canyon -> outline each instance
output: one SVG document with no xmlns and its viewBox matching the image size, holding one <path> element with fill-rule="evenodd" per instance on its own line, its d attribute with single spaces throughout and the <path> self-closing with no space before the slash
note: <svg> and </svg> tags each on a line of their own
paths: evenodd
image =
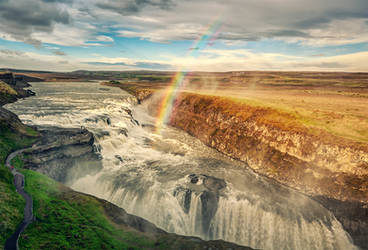
<svg viewBox="0 0 368 250">
<path fill-rule="evenodd" d="M 180 129 L 199 139 L 205 144 L 230 157 L 245 162 L 253 171 L 301 192 L 313 198 L 335 214 L 337 218 L 353 238 L 355 243 L 363 248 L 367 246 L 368 224 L 368 146 L 366 142 L 347 136 L 341 136 L 322 127 L 307 126 L 301 122 L 297 112 L 293 113 L 259 103 L 245 102 L 239 98 L 233 98 L 225 94 L 217 95 L 219 87 L 226 94 L 226 83 L 217 88 L 217 92 L 204 93 L 207 89 L 194 91 L 196 85 L 188 83 L 173 101 L 173 109 L 167 124 Z M 118 84 L 104 83 L 110 86 L 119 86 L 134 95 L 140 103 L 146 103 L 151 113 L 155 116 L 163 97 L 163 87 L 156 84 L 140 83 L 124 83 Z M 303 86 L 298 92 L 318 93 L 326 88 L 337 93 L 357 93 L 350 96 L 361 96 L 358 100 L 364 103 L 366 90 L 362 89 L 326 87 L 315 86 L 311 88 Z M 328 117 L 338 122 L 344 115 L 338 115 L 334 112 L 330 112 Z M 306 98 L 305 106 L 311 105 Z M 332 94 L 330 98 L 336 98 Z M 340 124 L 346 121 L 340 120 Z"/>
<path fill-rule="evenodd" d="M 365 88 L 322 86 L 316 85 L 290 86 L 269 86 L 264 81 L 256 91 L 245 88 L 243 78 L 233 74 L 231 80 L 243 82 L 227 86 L 226 74 L 217 74 L 220 79 L 201 87 L 209 75 L 195 74 L 188 79 L 179 95 L 174 99 L 172 112 L 167 122 L 167 131 L 176 128 L 194 137 L 229 158 L 243 163 L 244 172 L 251 170 L 257 173 L 242 180 L 255 185 L 237 201 L 236 206 L 240 205 L 245 194 L 246 200 L 254 202 L 253 192 L 260 192 L 259 176 L 266 177 L 268 185 L 274 186 L 270 192 L 290 207 L 290 212 L 308 222 L 316 220 L 321 216 L 317 203 L 302 201 L 300 207 L 295 208 L 293 191 L 287 189 L 292 189 L 308 196 L 332 212 L 357 245 L 365 249 L 368 232 L 367 215 L 367 147 L 364 129 L 366 125 L 364 106 L 366 98 Z M 111 89 L 103 87 L 91 91 L 101 103 L 84 108 L 84 99 L 77 101 L 72 92 L 67 98 L 75 104 L 70 105 L 56 96 L 51 99 L 55 104 L 44 103 L 41 97 L 33 108 L 17 106 L 23 120 L 30 124 L 36 121 L 43 125 L 55 121 L 58 126 L 87 127 L 88 131 L 68 129 L 63 132 L 51 127 L 38 126 L 41 133 L 49 134 L 51 139 L 46 140 L 24 155 L 25 166 L 48 175 L 81 192 L 85 192 L 109 201 L 136 215 L 142 216 L 165 230 L 182 234 L 196 235 L 206 239 L 227 237 L 231 241 L 255 247 L 275 248 L 259 240 L 258 236 L 242 236 L 244 241 L 221 230 L 219 218 L 234 213 L 225 209 L 230 204 L 227 196 L 233 180 L 218 173 L 207 172 L 210 165 L 234 171 L 230 165 L 212 160 L 198 160 L 199 168 L 191 166 L 185 172 L 179 169 L 188 167 L 187 163 L 181 163 L 177 166 L 180 173 L 177 183 L 171 183 L 171 178 L 178 178 L 177 174 L 164 181 L 160 175 L 172 175 L 161 155 L 152 154 L 151 149 L 163 151 L 166 158 L 176 161 L 176 157 L 186 157 L 186 152 L 169 145 L 166 137 L 161 143 L 152 131 L 154 127 L 143 113 L 147 110 L 155 117 L 168 84 L 164 82 L 113 81 L 102 84 L 112 87 L 119 87 L 133 95 L 136 99 L 124 95 L 123 107 L 117 107 L 122 99 L 115 93 L 111 97 Z M 262 204 L 258 209 L 275 212 L 276 217 L 285 213 L 284 208 Z M 140 203 L 153 199 L 161 205 L 147 213 Z M 89 172 L 81 171 L 75 162 L 87 160 L 92 167 Z M 168 206 L 178 201 L 180 207 L 174 209 L 182 218 L 177 222 Z M 347 100 L 351 101 L 344 111 L 334 112 Z M 77 91 L 82 91 L 78 84 L 64 83 Z M 98 162 L 101 149 L 105 167 L 101 168 Z M 249 205 L 242 205 L 242 211 L 248 213 L 253 211 Z M 157 171 L 157 180 L 153 182 L 150 175 L 152 170 Z M 254 220 L 253 224 L 266 229 L 262 221 Z M 69 114 L 69 107 L 77 107 L 82 109 Z M 170 198 L 160 192 L 166 189 L 171 190 Z M 192 225 L 187 221 L 186 216 L 199 222 Z M 140 177 L 140 167 L 146 168 L 147 173 Z M 62 91 L 57 83 L 52 89 L 58 93 Z M 37 105 L 46 105 L 44 111 L 37 110 Z M 37 85 L 40 92 L 49 85 Z M 193 229 L 185 229 L 180 223 L 188 224 Z M 168 218 L 174 219 L 173 224 L 165 224 Z M 154 216 L 160 207 L 166 210 Z M 343 81 L 352 75 L 341 75 Z M 340 102 L 329 104 L 331 98 Z M 237 228 L 227 230 L 242 230 L 240 223 Z M 302 236 L 296 235 L 294 240 L 301 240 Z M 287 105 L 292 106 L 292 111 L 285 109 Z M 91 134 L 91 130 L 96 141 L 91 140 Z M 333 222 L 323 221 L 327 226 Z M 212 84 L 217 86 L 210 92 Z M 346 128 L 356 123 L 350 130 Z M 196 211 L 198 203 L 201 210 Z"/>
</svg>

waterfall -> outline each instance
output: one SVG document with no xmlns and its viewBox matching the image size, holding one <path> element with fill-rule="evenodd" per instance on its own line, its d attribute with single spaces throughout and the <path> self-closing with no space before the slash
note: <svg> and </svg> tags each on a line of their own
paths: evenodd
<svg viewBox="0 0 368 250">
<path fill-rule="evenodd" d="M 152 132 L 153 118 L 148 115 L 144 107 L 134 107 L 135 101 L 130 95 L 115 88 L 106 88 L 102 91 L 97 83 L 33 83 L 33 89 L 38 95 L 6 106 L 9 109 L 18 114 L 23 121 L 31 125 L 49 125 L 63 127 L 85 127 L 95 135 L 95 147 L 102 157 L 103 169 L 98 173 L 75 180 L 72 170 L 66 184 L 78 191 L 88 193 L 107 200 L 123 208 L 129 213 L 145 218 L 166 231 L 184 235 L 191 235 L 207 239 L 221 239 L 256 248 L 267 249 L 355 249 L 349 236 L 331 213 L 316 202 L 305 196 L 262 177 L 247 169 L 244 164 L 227 158 L 181 131 L 171 128 L 164 128 L 162 135 L 157 135 Z"/>
<path fill-rule="evenodd" d="M 167 231 L 179 234 L 197 236 L 207 240 L 212 239 L 220 239 L 260 249 L 355 249 L 348 234 L 343 229 L 340 223 L 335 219 L 333 215 L 317 203 L 305 197 L 297 197 L 304 200 L 294 200 L 305 204 L 294 207 L 292 203 L 286 204 L 276 204 L 277 200 L 267 203 L 260 197 L 250 197 L 246 194 L 226 188 L 219 197 L 209 201 L 202 198 L 205 191 L 201 188 L 194 190 L 183 188 L 184 179 L 175 182 L 162 184 L 151 182 L 147 180 L 117 186 L 106 178 L 99 176 L 95 182 L 88 180 L 80 180 L 79 185 L 74 186 L 78 191 L 97 190 L 93 194 L 106 199 L 124 208 L 130 213 L 135 214 L 148 220 Z M 205 202 L 217 207 L 213 216 L 203 211 Z M 89 187 L 88 183 L 98 183 L 98 187 Z M 203 222 L 209 219 L 209 225 Z M 190 182 L 187 176 L 185 181 Z M 140 187 L 131 188 L 136 185 Z"/>
</svg>

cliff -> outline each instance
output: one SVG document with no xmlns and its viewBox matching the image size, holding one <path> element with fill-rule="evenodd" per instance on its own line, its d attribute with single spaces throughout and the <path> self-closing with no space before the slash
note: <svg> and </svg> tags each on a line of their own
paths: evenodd
<svg viewBox="0 0 368 250">
<path fill-rule="evenodd" d="M 80 178 L 88 174 L 93 174 L 102 169 L 102 165 L 99 154 L 95 152 L 94 139 L 93 134 L 86 129 L 68 128 L 68 129 L 52 127 L 37 127 L 38 132 L 41 134 L 41 138 L 30 148 L 23 152 L 24 158 L 23 157 L 24 168 L 40 172 L 59 182 L 66 183 L 68 180 Z"/>
<path fill-rule="evenodd" d="M 28 97 L 34 95 L 36 94 L 30 90 L 25 90 L 24 88 L 31 86 L 24 80 L 23 76 L 15 76 L 11 73 L 0 73 L 0 106 L 4 105 L 7 103 L 15 102 L 17 99 L 22 98 Z"/>
<path fill-rule="evenodd" d="M 181 129 L 198 138 L 206 144 L 231 157 L 245 162 L 253 169 L 262 174 L 310 195 L 321 195 L 340 200 L 368 202 L 368 144 L 360 143 L 332 135 L 322 130 L 308 128 L 299 123 L 293 115 L 269 108 L 252 106 L 222 97 L 188 94 L 181 94 L 176 100 L 169 124 Z"/>
</svg>

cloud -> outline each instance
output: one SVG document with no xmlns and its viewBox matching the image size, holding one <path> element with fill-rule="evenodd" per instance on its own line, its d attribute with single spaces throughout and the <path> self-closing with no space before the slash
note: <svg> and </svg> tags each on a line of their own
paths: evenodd
<svg viewBox="0 0 368 250">
<path fill-rule="evenodd" d="M 10 41 L 19 41 L 50 49 L 50 57 L 42 57 L 32 66 L 59 67 L 65 70 L 73 66 L 80 68 L 129 69 L 133 68 L 172 69 L 187 67 L 194 70 L 206 70 L 213 71 L 257 69 L 294 70 L 335 70 L 352 71 L 367 70 L 364 51 L 368 49 L 368 0 L 360 0 L 226 0 L 88 0 L 0 0 L 0 38 Z M 92 54 L 111 55 L 113 50 L 102 47 L 115 46 L 118 53 L 124 45 L 124 41 L 129 43 L 135 40 L 120 39 L 119 37 L 135 38 L 174 45 L 152 45 L 146 42 L 139 42 L 137 49 L 144 45 L 145 57 L 155 56 L 154 60 L 144 60 L 132 58 L 103 58 Z M 212 35 L 212 25 L 219 22 L 219 30 L 214 39 L 210 41 L 210 49 L 202 50 L 193 48 L 194 54 L 199 54 L 198 58 L 187 56 L 182 58 L 174 49 L 181 49 L 184 43 L 174 42 L 185 40 L 193 41 L 204 35 Z M 283 53 L 256 53 L 249 50 L 236 50 L 231 48 L 255 48 L 255 52 L 262 49 L 256 42 L 265 39 L 265 51 L 283 51 Z M 24 65 L 14 52 L 4 50 L 0 52 L 2 58 L 13 57 L 9 64 L 17 62 Z M 328 57 L 332 53 L 345 53 L 358 50 L 360 55 L 350 54 L 345 57 Z M 305 48 L 309 56 L 297 56 L 296 48 Z M 61 56 L 65 55 L 64 51 L 68 51 L 68 64 L 60 63 Z M 329 47 L 326 55 L 319 47 Z M 288 47 L 289 43 L 298 43 L 297 46 Z M 101 48 L 83 49 L 97 45 Z M 275 47 L 275 42 L 282 45 L 279 49 Z M 78 53 L 79 57 L 87 57 L 83 58 L 72 57 Z M 78 47 L 78 51 L 68 47 Z M 346 51 L 336 51 L 346 47 Z M 353 46 L 345 46 L 349 44 L 358 44 Z M 26 62 L 28 57 L 23 57 Z"/>
<path fill-rule="evenodd" d="M 66 60 L 62 60 L 64 61 L 58 61 L 59 64 L 66 64 L 70 63 Z"/>
<path fill-rule="evenodd" d="M 66 53 L 60 50 L 53 50 L 52 53 L 59 56 L 65 56 L 66 54 Z"/>
<path fill-rule="evenodd" d="M 72 71 L 76 69 L 97 70 L 140 70 L 145 69 L 168 70 L 172 71 L 185 69 L 189 71 L 232 71 L 255 70 L 273 70 L 312 71 L 335 71 L 368 72 L 368 66 L 366 62 L 368 58 L 368 52 L 361 52 L 337 56 L 310 57 L 294 56 L 286 55 L 278 53 L 256 53 L 248 50 L 238 49 L 219 50 L 215 49 L 206 50 L 203 56 L 196 58 L 189 56 L 173 56 L 169 57 L 165 60 L 135 60 L 130 58 L 118 57 L 114 58 L 104 57 L 96 57 L 92 62 L 90 58 L 76 58 L 70 55 L 68 56 L 68 60 L 60 60 L 60 56 L 54 55 L 48 55 L 31 52 L 23 52 L 1 49 L 0 52 L 0 68 L 18 68 L 39 70 L 62 71 Z"/>
<path fill-rule="evenodd" d="M 2 54 L 12 56 L 22 56 L 24 53 L 25 52 L 12 50 L 6 49 L 1 49 L 0 52 Z"/>
<path fill-rule="evenodd" d="M 7 40 L 23 41 L 40 47 L 42 43 L 50 43 L 67 46 L 94 46 L 101 42 L 113 42 L 112 33 L 125 37 L 136 37 L 157 42 L 170 42 L 174 40 L 194 40 L 205 33 L 211 23 L 217 20 L 222 24 L 217 39 L 224 41 L 228 44 L 239 41 L 256 41 L 264 39 L 278 39 L 290 42 L 301 42 L 310 46 L 318 46 L 335 45 L 368 42 L 368 1 L 364 0 L 260 0 L 256 1 L 252 0 L 189 0 L 185 1 L 177 0 L 92 0 L 88 1 L 76 0 L 0 0 L 0 37 Z M 97 41 L 93 44 L 88 44 L 88 41 Z M 108 35 L 97 35 L 103 33 Z M 65 31 L 64 37 L 61 35 Z"/>
<path fill-rule="evenodd" d="M 35 32 L 51 32 L 55 23 L 61 23 L 65 25 L 70 24 L 70 17 L 68 13 L 58 5 L 54 3 L 37 0 L 19 0 L 15 1 L 5 0 L 0 0 L 0 38 L 21 41 L 32 44 L 36 46 L 41 46 L 41 40 L 34 38 L 32 34 Z"/>
<path fill-rule="evenodd" d="M 100 35 L 96 37 L 96 41 L 107 42 L 114 42 L 114 39 L 108 36 L 102 35 Z"/>
<path fill-rule="evenodd" d="M 334 69 L 342 69 L 348 67 L 346 66 L 348 65 L 337 62 L 313 62 L 309 63 L 297 63 L 293 65 L 297 68 L 309 68 Z"/>
<path fill-rule="evenodd" d="M 167 57 L 166 61 L 156 60 L 134 60 L 127 58 L 113 58 L 101 57 L 94 61 L 86 61 L 82 63 L 90 65 L 110 68 L 111 67 L 125 66 L 129 69 L 139 69 L 174 70 L 200 71 L 232 71 L 255 70 L 281 70 L 302 71 L 306 70 L 311 71 L 368 71 L 368 65 L 363 62 L 368 59 L 368 52 L 363 52 L 350 54 L 339 56 L 321 56 L 317 57 L 303 56 L 294 56 L 277 53 L 256 53 L 249 50 L 241 49 L 208 49 L 201 52 L 202 56 L 195 58 L 191 56 L 179 57 L 175 56 Z"/>
<path fill-rule="evenodd" d="M 21 41 L 39 47 L 46 43 L 67 46 L 101 46 L 100 42 L 113 42 L 112 38 L 108 36 L 96 35 L 102 30 L 96 26 L 103 22 L 88 15 L 83 8 L 88 5 L 85 1 L 73 0 L 0 0 L 0 38 L 12 41 Z M 95 43 L 87 42 L 89 41 L 95 41 Z"/>
<path fill-rule="evenodd" d="M 140 19 L 123 16 L 124 23 L 121 27 L 119 34 L 125 37 L 139 37 L 153 41 L 166 42 L 173 40 L 193 40 L 204 34 L 210 24 L 217 19 L 222 23 L 221 33 L 217 38 L 227 41 L 257 41 L 263 39 L 280 39 L 292 42 L 300 41 L 319 46 L 327 44 L 339 44 L 354 43 L 362 41 L 368 42 L 368 27 L 367 23 L 368 17 L 368 1 L 364 0 L 327 0 L 323 1 L 315 0 L 234 0 L 223 1 L 217 0 L 183 1 L 173 0 L 169 8 L 150 8 L 142 6 L 136 14 Z M 349 23 L 358 23 L 359 30 L 344 29 Z M 343 38 L 340 34 L 341 30 L 345 33 Z M 340 23 L 346 23 L 343 28 Z"/>
<path fill-rule="evenodd" d="M 167 10 L 168 8 L 169 10 L 172 5 L 173 4 L 171 0 L 128 0 L 124 1 L 114 0 L 106 0 L 108 1 L 104 1 L 101 3 L 97 3 L 97 7 L 119 13 L 119 14 L 126 15 L 130 15 L 135 14 L 141 11 L 143 8 L 148 7 L 153 7 Z"/>
<path fill-rule="evenodd" d="M 150 61 L 145 61 L 125 62 L 105 62 L 99 61 L 101 62 L 88 62 L 86 63 L 90 65 L 105 66 L 125 66 L 130 67 L 134 69 L 141 69 L 160 70 L 168 70 L 172 69 L 172 66 L 169 64 L 165 63 L 161 63 Z"/>
</svg>

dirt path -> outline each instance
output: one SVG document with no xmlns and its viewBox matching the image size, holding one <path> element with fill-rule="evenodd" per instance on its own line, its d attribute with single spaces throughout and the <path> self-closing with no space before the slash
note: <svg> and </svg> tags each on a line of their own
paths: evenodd
<svg viewBox="0 0 368 250">
<path fill-rule="evenodd" d="M 24 218 L 22 223 L 17 227 L 16 231 L 12 234 L 10 238 L 8 238 L 5 244 L 5 250 L 12 249 L 18 249 L 18 240 L 20 235 L 25 229 L 33 220 L 33 201 L 31 196 L 24 191 L 24 187 L 25 181 L 24 175 L 19 172 L 15 169 L 11 167 L 11 160 L 19 154 L 23 152 L 26 149 L 22 149 L 14 152 L 9 155 L 6 160 L 6 165 L 11 171 L 14 177 L 14 184 L 18 193 L 25 199 L 26 203 L 24 210 Z"/>
</svg>

